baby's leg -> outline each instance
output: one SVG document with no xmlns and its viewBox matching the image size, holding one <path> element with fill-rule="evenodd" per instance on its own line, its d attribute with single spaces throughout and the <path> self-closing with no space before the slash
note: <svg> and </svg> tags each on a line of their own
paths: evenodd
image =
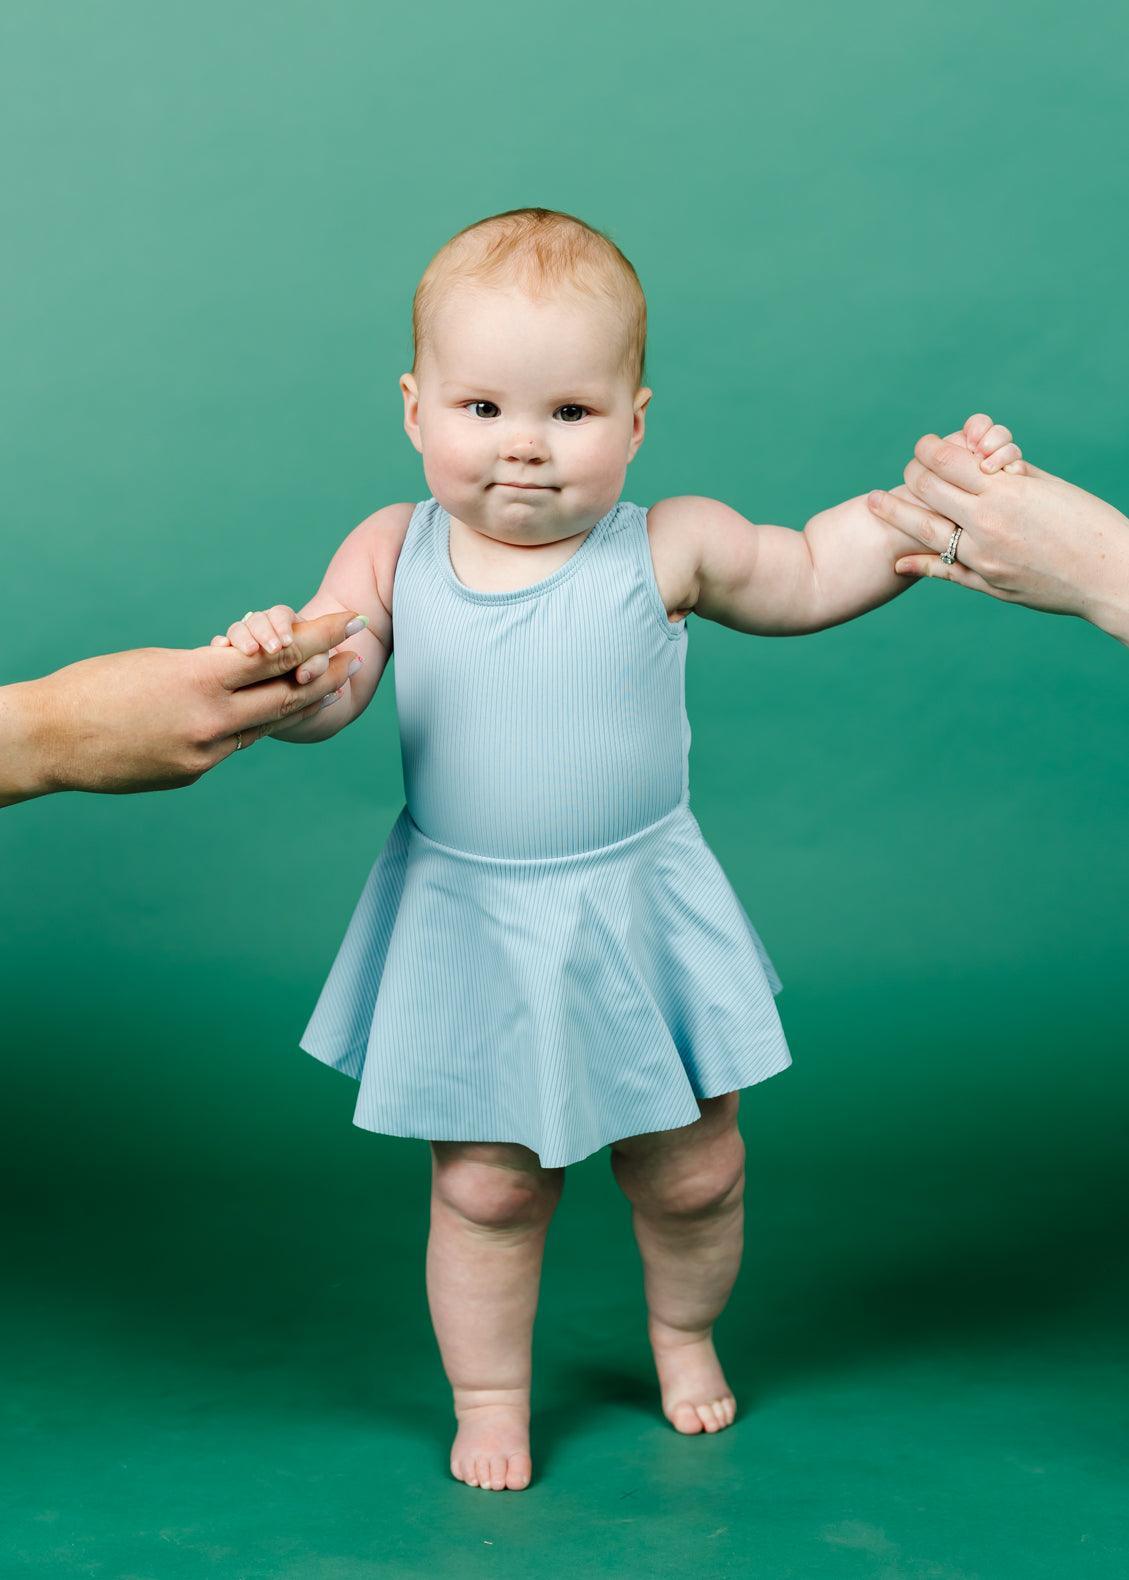
<svg viewBox="0 0 1129 1580">
<path fill-rule="evenodd" d="M 633 1227 L 643 1260 L 649 1332 L 661 1385 L 664 1414 L 683 1433 L 714 1432 L 732 1423 L 737 1409 L 712 1344 L 712 1325 L 726 1304 L 738 1272 L 743 1246 L 744 1143 L 737 1127 L 738 1091 L 699 1102 L 702 1118 L 685 1127 L 632 1137 L 612 1145 L 611 1163 L 615 1177 L 631 1203 Z"/>
<path fill-rule="evenodd" d="M 525 1488 L 532 1476 L 529 1442 L 532 1337 L 546 1232 L 564 1184 L 564 1168 L 542 1169 L 536 1154 L 522 1145 L 466 1142 L 432 1142 L 431 1220 L 425 1267 L 432 1320 L 460 1426 L 451 1453 L 451 1473 L 468 1484 L 496 1490 Z"/>
</svg>

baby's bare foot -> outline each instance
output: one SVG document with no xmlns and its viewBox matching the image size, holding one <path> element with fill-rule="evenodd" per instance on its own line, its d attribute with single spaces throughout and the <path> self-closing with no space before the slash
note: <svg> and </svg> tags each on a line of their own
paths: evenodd
<svg viewBox="0 0 1129 1580">
<path fill-rule="evenodd" d="M 710 1335 L 712 1331 L 694 1333 L 672 1328 L 651 1317 L 648 1326 L 661 1388 L 663 1412 L 674 1427 L 682 1433 L 715 1432 L 731 1424 L 736 1414 L 735 1399 L 726 1382 Z"/>
<path fill-rule="evenodd" d="M 451 1452 L 451 1471 L 454 1476 L 468 1485 L 493 1490 L 520 1490 L 529 1485 L 532 1473 L 529 1434 L 530 1409 L 528 1389 L 498 1390 L 467 1390 L 455 1389 L 455 1411 L 459 1427 Z"/>
</svg>

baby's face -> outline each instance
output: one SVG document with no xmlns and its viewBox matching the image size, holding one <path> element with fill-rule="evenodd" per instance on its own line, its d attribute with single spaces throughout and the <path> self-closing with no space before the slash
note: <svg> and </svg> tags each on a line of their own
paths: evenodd
<svg viewBox="0 0 1129 1580">
<path fill-rule="evenodd" d="M 428 489 L 457 521 L 500 541 L 529 544 L 557 541 L 594 525 L 621 497 L 626 468 L 644 438 L 644 410 L 653 392 L 634 388 L 616 367 L 622 333 L 608 308 L 567 295 L 534 302 L 518 289 L 458 286 L 442 301 L 417 380 L 409 373 L 400 380 L 405 399 L 405 428 L 422 457 Z"/>
</svg>

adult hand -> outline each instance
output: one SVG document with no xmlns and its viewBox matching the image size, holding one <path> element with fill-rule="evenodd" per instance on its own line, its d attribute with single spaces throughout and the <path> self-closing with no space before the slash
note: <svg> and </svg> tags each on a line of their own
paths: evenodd
<svg viewBox="0 0 1129 1580">
<path fill-rule="evenodd" d="M 234 647 L 211 646 L 192 649 L 143 648 L 82 659 L 40 679 L 0 688 L 0 806 L 65 789 L 120 794 L 188 786 L 242 744 L 243 749 L 282 722 L 288 724 L 317 712 L 323 698 L 343 686 L 354 652 L 336 652 L 325 670 L 300 687 L 290 674 L 305 660 L 324 653 L 346 639 L 346 626 L 358 617 L 345 610 L 294 623 L 294 642 L 276 653 L 244 654 Z"/>
<path fill-rule="evenodd" d="M 983 472 L 975 455 L 955 441 L 930 434 L 920 438 L 903 474 L 914 501 L 877 491 L 867 498 L 872 512 L 935 551 L 946 548 L 955 523 L 963 528 L 953 565 L 942 564 L 938 552 L 902 557 L 895 566 L 899 572 L 948 580 L 1005 601 L 1085 618 L 1129 645 L 1129 520 L 1114 507 L 1061 478 L 1023 461 L 992 474 Z"/>
</svg>

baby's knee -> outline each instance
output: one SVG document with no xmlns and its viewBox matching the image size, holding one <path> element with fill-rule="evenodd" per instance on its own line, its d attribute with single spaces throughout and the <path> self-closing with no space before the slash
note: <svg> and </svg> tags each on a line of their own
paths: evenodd
<svg viewBox="0 0 1129 1580">
<path fill-rule="evenodd" d="M 551 1216 L 561 1192 L 563 1170 L 552 1171 L 485 1160 L 456 1153 L 442 1158 L 437 1153 L 434 1174 L 434 1190 L 446 1206 L 468 1222 L 484 1228 L 520 1227 L 547 1220 Z"/>
<path fill-rule="evenodd" d="M 733 1130 L 691 1153 L 674 1153 L 649 1157 L 644 1168 L 632 1168 L 632 1160 L 613 1160 L 613 1167 L 621 1187 L 632 1203 L 643 1211 L 690 1218 L 711 1214 L 740 1200 L 743 1194 L 745 1175 L 745 1148 L 740 1132 Z"/>
</svg>

